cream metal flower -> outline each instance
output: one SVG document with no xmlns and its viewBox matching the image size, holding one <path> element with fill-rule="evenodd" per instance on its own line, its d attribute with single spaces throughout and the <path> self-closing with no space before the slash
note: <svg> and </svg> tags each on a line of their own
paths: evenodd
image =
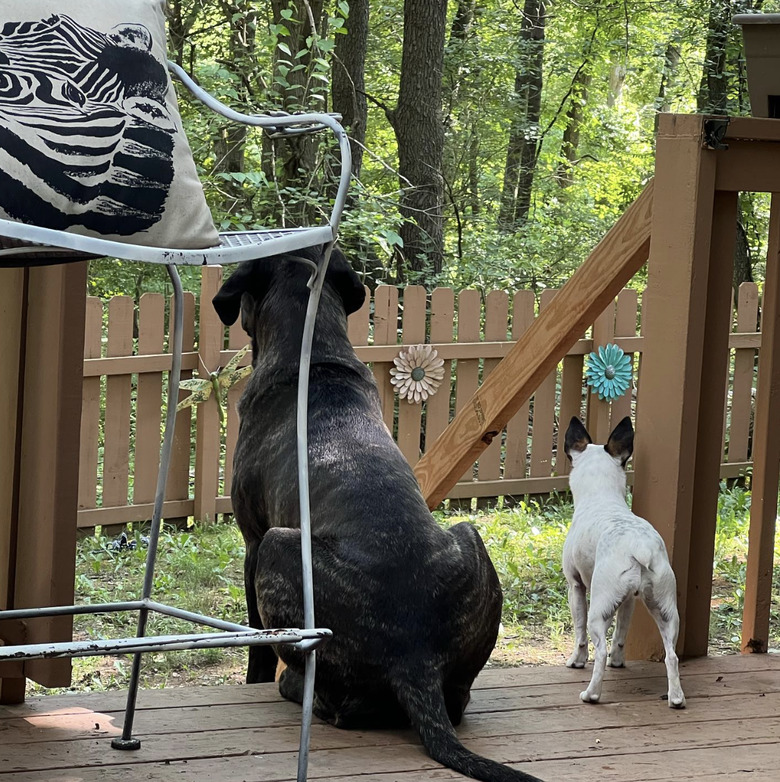
<svg viewBox="0 0 780 782">
<path fill-rule="evenodd" d="M 404 348 L 394 360 L 395 367 L 390 370 L 391 381 L 401 399 L 406 399 L 410 404 L 419 403 L 435 393 L 442 382 L 444 375 L 444 361 L 439 357 L 437 352 L 431 345 L 412 345 Z"/>
</svg>

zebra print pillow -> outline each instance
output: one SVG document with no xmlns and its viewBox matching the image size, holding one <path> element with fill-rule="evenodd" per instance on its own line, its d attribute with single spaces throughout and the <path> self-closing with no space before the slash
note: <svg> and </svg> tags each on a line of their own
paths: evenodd
<svg viewBox="0 0 780 782">
<path fill-rule="evenodd" d="M 198 179 L 166 67 L 164 0 L 4 0 L 0 20 L 0 217 L 56 229 L 96 235 L 103 238 L 171 248 L 213 247 L 219 241 Z"/>
</svg>

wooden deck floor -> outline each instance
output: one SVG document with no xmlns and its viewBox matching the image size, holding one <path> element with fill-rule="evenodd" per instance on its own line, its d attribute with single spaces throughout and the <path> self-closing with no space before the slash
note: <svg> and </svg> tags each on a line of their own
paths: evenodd
<svg viewBox="0 0 780 782">
<path fill-rule="evenodd" d="M 780 654 L 697 659 L 683 664 L 681 674 L 689 708 L 680 712 L 670 710 L 660 697 L 665 691 L 664 666 L 656 663 L 633 663 L 623 671 L 609 671 L 602 704 L 592 706 L 579 703 L 578 696 L 589 671 L 571 671 L 562 666 L 486 670 L 479 678 L 459 735 L 469 748 L 531 772 L 549 782 L 618 780 L 622 782 L 780 780 Z M 175 689 L 145 692 L 140 695 L 135 727 L 144 744 L 138 752 L 121 753 L 109 748 L 110 737 L 118 734 L 123 718 L 124 693 L 112 692 L 34 698 L 22 706 L 0 708 L 0 782 L 136 782 L 142 780 L 189 782 L 264 782 L 295 779 L 299 708 L 280 699 L 273 684 Z M 463 778 L 428 759 L 412 731 L 345 732 L 315 721 L 309 779 L 348 782 L 410 782 Z"/>
</svg>

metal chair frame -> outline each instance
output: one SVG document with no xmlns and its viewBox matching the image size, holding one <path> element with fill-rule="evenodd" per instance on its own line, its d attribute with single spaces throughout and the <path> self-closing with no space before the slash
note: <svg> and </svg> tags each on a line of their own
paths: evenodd
<svg viewBox="0 0 780 782">
<path fill-rule="evenodd" d="M 19 620 L 54 616 L 139 611 L 136 636 L 114 639 L 0 646 L 0 660 L 20 660 L 130 653 L 134 655 L 122 734 L 111 742 L 114 749 L 139 749 L 141 741 L 132 735 L 143 652 L 281 644 L 289 644 L 305 652 L 305 672 L 297 780 L 303 782 L 307 777 L 317 647 L 333 635 L 329 629 L 315 627 L 312 571 L 307 436 L 309 371 L 314 328 L 324 278 L 346 200 L 351 170 L 351 151 L 346 133 L 335 115 L 317 113 L 249 115 L 231 109 L 200 88 L 178 65 L 169 61 L 168 68 L 205 106 L 233 121 L 263 129 L 274 136 L 288 136 L 330 129 L 339 143 L 341 166 L 339 184 L 329 221 L 321 226 L 222 233 L 218 247 L 197 250 L 153 247 L 111 241 L 0 219 L 0 266 L 24 266 L 32 262 L 59 263 L 103 256 L 166 265 L 174 292 L 172 364 L 169 379 L 166 418 L 141 599 L 100 604 L 60 606 L 0 611 L 0 620 Z M 302 259 L 312 270 L 301 348 L 297 403 L 297 463 L 299 490 L 304 621 L 303 628 L 257 629 L 152 601 L 152 589 L 167 477 L 172 448 L 182 358 L 183 292 L 176 264 L 195 265 L 230 264 L 292 251 L 316 245 L 325 245 L 324 258 L 318 265 Z M 146 637 L 146 627 L 150 612 L 170 616 L 218 631 Z"/>
</svg>

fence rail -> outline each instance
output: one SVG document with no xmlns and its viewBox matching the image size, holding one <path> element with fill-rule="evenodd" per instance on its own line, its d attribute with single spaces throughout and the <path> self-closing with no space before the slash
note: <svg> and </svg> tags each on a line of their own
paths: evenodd
<svg viewBox="0 0 780 782">
<path fill-rule="evenodd" d="M 385 421 L 412 466 L 435 439 L 557 292 L 545 289 L 538 298 L 530 291 L 480 293 L 439 288 L 428 294 L 419 285 L 405 288 L 379 287 L 360 310 L 349 318 L 349 333 L 358 357 L 373 368 L 383 406 Z M 144 294 L 137 305 L 130 297 L 115 297 L 106 304 L 94 298 L 88 300 L 85 342 L 78 525 L 84 527 L 142 521 L 151 516 L 158 460 L 165 389 L 170 362 L 166 334 L 170 302 L 161 294 Z M 604 441 L 613 422 L 633 412 L 642 399 L 631 393 L 609 405 L 590 394 L 583 382 L 584 357 L 598 346 L 611 341 L 633 356 L 635 388 L 645 339 L 641 332 L 641 296 L 626 288 L 577 343 L 448 495 L 452 500 L 547 493 L 566 488 L 568 463 L 557 447 L 559 422 L 564 430 L 572 414 L 583 416 L 594 439 Z M 238 429 L 236 402 L 242 390 L 243 382 L 227 390 L 224 426 L 214 398 L 178 415 L 171 469 L 164 508 L 165 518 L 210 517 L 232 511 L 229 494 L 232 458 Z M 750 466 L 751 427 L 756 376 L 756 352 L 760 347 L 758 290 L 755 284 L 745 282 L 740 289 L 739 304 L 730 341 L 731 365 L 723 423 L 722 477 L 736 477 Z M 238 324 L 226 331 L 209 303 L 220 284 L 222 269 L 204 267 L 199 308 L 193 294 L 185 295 L 183 377 L 202 376 L 223 366 L 249 339 Z M 431 343 L 445 362 L 445 380 L 435 395 L 421 405 L 397 400 L 388 372 L 403 345 Z"/>
</svg>

